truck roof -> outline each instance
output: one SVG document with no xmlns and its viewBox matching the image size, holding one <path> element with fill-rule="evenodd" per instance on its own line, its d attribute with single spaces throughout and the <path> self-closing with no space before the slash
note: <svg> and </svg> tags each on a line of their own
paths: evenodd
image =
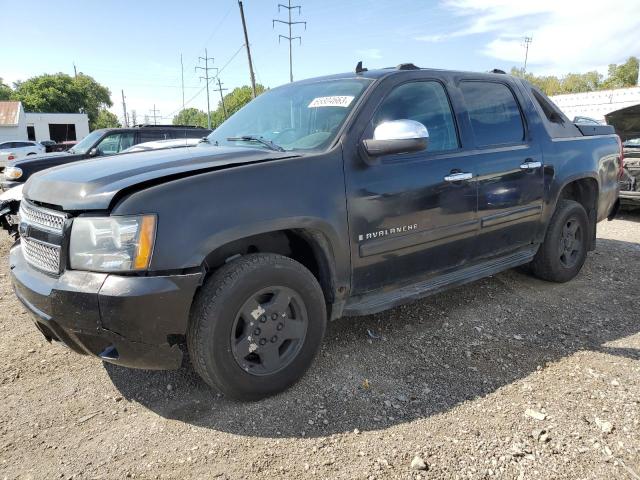
<svg viewBox="0 0 640 480">
<path fill-rule="evenodd" d="M 411 72 L 419 71 L 436 73 L 443 76 L 470 75 L 481 77 L 494 78 L 498 75 L 514 78 L 501 70 L 495 69 L 489 72 L 477 72 L 450 70 L 433 68 L 422 68 L 410 63 L 404 63 L 394 67 L 389 67 L 374 69 L 370 70 L 362 67 L 360 62 L 354 71 L 315 77 L 299 81 L 294 83 L 301 83 L 312 82 L 322 80 L 330 80 L 346 78 L 367 78 L 373 80 L 377 80 L 392 75 L 400 75 L 407 74 Z"/>
</svg>

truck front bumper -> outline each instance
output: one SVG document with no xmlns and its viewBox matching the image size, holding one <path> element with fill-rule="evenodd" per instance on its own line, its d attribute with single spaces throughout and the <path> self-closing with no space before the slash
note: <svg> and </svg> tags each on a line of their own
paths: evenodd
<svg viewBox="0 0 640 480">
<path fill-rule="evenodd" d="M 620 201 L 622 205 L 640 206 L 640 191 L 625 191 L 621 190 L 619 195 Z"/>
<path fill-rule="evenodd" d="M 56 277 L 45 274 L 31 267 L 24 259 L 19 243 L 10 251 L 11 280 L 17 297 L 31 313 L 37 327 L 47 340 L 60 341 L 77 353 L 92 355 L 108 362 L 129 367 L 149 369 L 175 369 L 180 367 L 183 355 L 178 343 L 186 332 L 191 304 L 195 292 L 201 281 L 201 273 L 165 276 L 127 276 L 69 270 Z"/>
</svg>

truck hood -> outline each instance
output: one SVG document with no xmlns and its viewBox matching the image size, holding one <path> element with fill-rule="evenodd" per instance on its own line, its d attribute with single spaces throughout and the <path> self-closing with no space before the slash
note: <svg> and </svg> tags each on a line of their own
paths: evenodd
<svg viewBox="0 0 640 480">
<path fill-rule="evenodd" d="M 298 155 L 287 152 L 269 151 L 257 148 L 221 147 L 204 144 L 200 144 L 196 147 L 131 153 L 82 161 L 49 169 L 35 174 L 26 182 L 23 193 L 25 198 L 35 201 L 57 206 L 68 211 L 95 210 L 107 210 L 115 196 L 121 191 L 148 182 L 156 182 L 160 179 L 167 180 L 250 163 L 294 157 Z"/>
</svg>

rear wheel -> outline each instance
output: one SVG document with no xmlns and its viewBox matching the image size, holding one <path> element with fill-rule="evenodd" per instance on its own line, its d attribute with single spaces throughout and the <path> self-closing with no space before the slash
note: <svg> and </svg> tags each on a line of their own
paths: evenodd
<svg viewBox="0 0 640 480">
<path fill-rule="evenodd" d="M 570 280 L 578 274 L 582 267 L 586 258 L 590 231 L 588 216 L 583 206 L 578 202 L 571 200 L 560 200 L 548 227 L 544 242 L 540 247 L 531 265 L 531 270 L 536 276 L 545 280 L 557 282 L 565 282 Z"/>
<path fill-rule="evenodd" d="M 257 399 L 282 391 L 299 379 L 311 364 L 320 346 L 326 326 L 326 309 L 323 293 L 315 277 L 303 266 L 290 258 L 274 254 L 252 254 L 233 261 L 219 269 L 205 284 L 194 303 L 187 336 L 188 347 L 194 368 L 206 382 L 229 396 L 242 399 Z"/>
</svg>

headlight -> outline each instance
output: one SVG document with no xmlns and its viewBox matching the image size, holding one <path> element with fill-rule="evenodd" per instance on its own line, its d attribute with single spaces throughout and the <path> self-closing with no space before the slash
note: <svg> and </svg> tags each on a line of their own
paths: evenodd
<svg viewBox="0 0 640 480">
<path fill-rule="evenodd" d="M 149 266 L 155 238 L 156 222 L 156 215 L 138 216 L 84 217 L 78 217 L 73 220 L 69 251 L 71 269 L 108 272 L 121 271 L 144 270 Z"/>
<path fill-rule="evenodd" d="M 13 180 L 19 179 L 22 175 L 23 173 L 21 169 L 17 167 L 7 167 L 4 172 L 5 178 Z"/>
</svg>

